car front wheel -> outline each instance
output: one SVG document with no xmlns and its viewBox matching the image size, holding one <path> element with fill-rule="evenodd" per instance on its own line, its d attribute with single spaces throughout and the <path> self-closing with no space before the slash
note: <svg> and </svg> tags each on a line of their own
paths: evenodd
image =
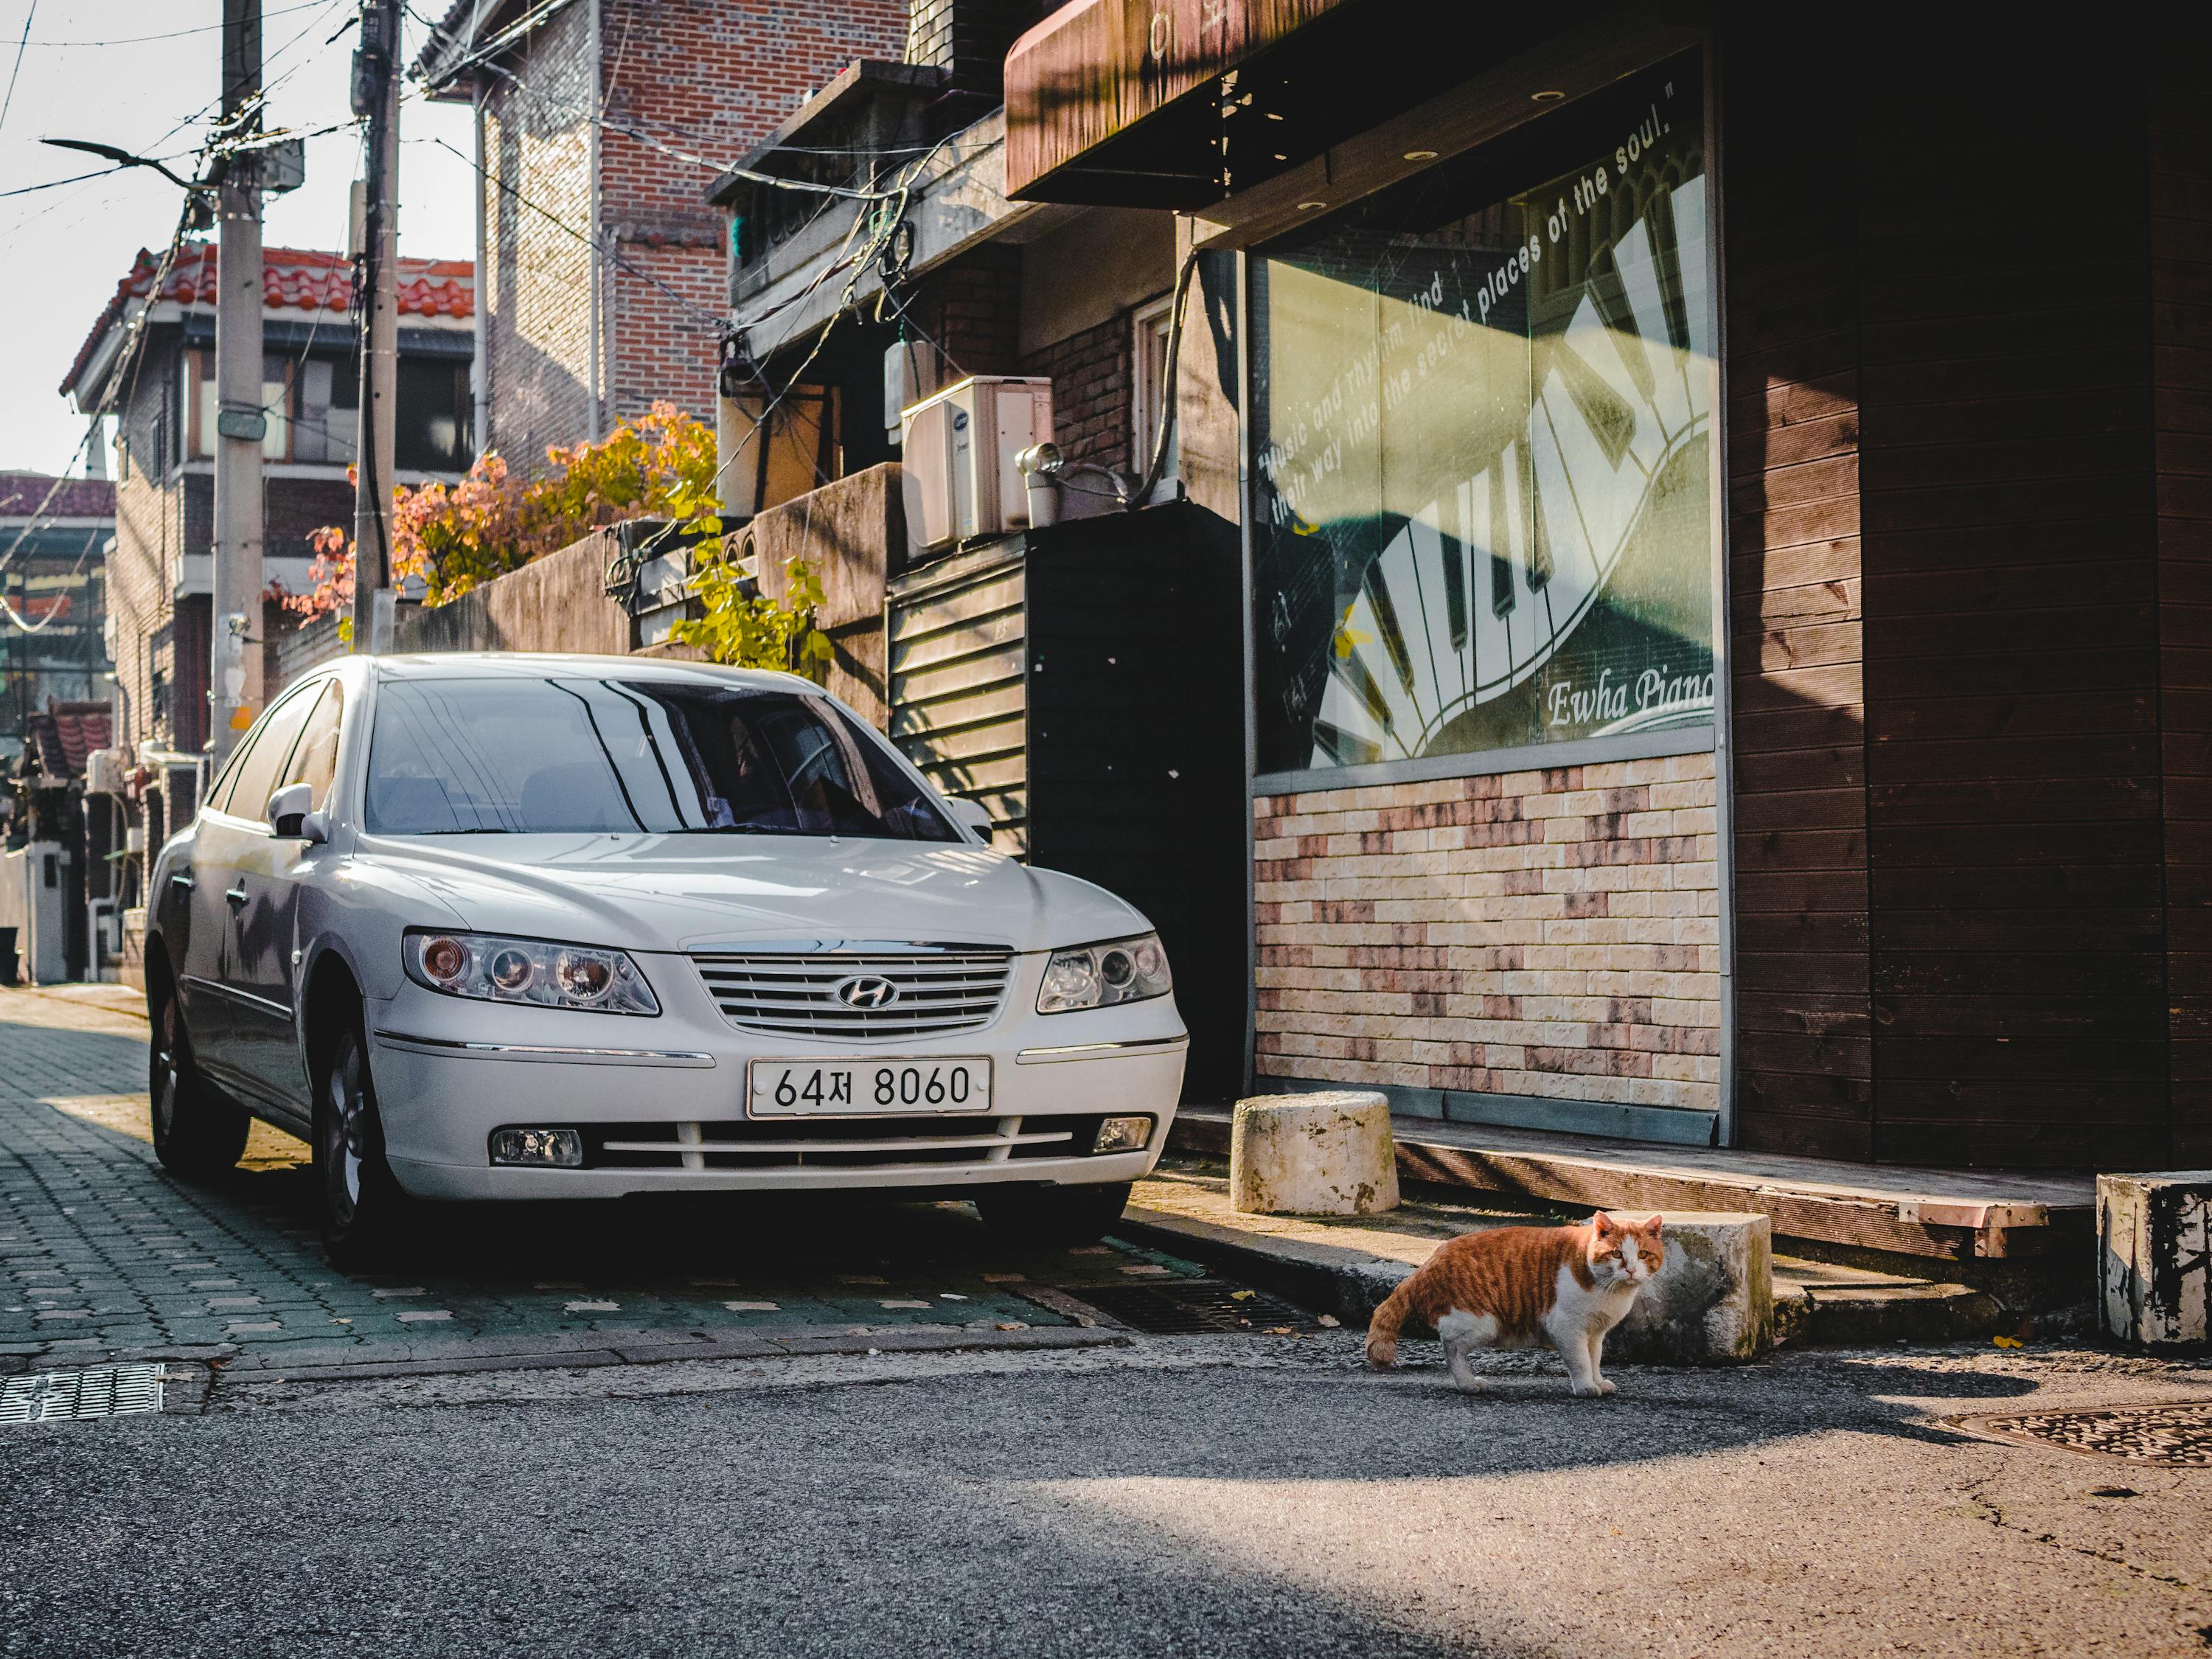
<svg viewBox="0 0 2212 1659">
<path fill-rule="evenodd" d="M 166 1169 L 185 1179 L 204 1181 L 234 1165 L 243 1152 L 250 1128 L 248 1114 L 209 1091 L 197 1072 L 181 1004 L 173 987 L 163 987 L 152 1012 L 149 1056 L 150 1127 L 157 1158 Z"/>
<path fill-rule="evenodd" d="M 357 1024 L 348 1023 L 334 1034 L 319 1069 L 313 1153 L 321 1203 L 325 1247 L 333 1265 L 346 1270 L 373 1267 L 390 1256 L 398 1243 L 405 1198 L 386 1163 L 383 1137 L 366 1045 Z"/>
<path fill-rule="evenodd" d="M 975 1200 L 981 1217 L 993 1233 L 1010 1243 L 1069 1247 L 1097 1243 L 1120 1220 L 1132 1190 L 1132 1182 L 1121 1182 L 1036 1188 L 1009 1188 L 980 1192 Z"/>
</svg>

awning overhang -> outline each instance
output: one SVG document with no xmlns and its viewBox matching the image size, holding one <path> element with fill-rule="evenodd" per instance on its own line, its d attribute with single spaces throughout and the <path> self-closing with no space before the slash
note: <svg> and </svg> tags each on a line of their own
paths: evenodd
<svg viewBox="0 0 2212 1659">
<path fill-rule="evenodd" d="M 1582 0 L 1516 15 L 1464 15 L 1456 8 L 1410 8 L 1384 0 L 1073 0 L 1019 38 L 1006 63 L 1006 196 L 1024 201 L 1146 207 L 1195 212 L 1294 172 L 1340 144 L 1598 17 L 1633 12 L 1633 6 L 1607 10 Z"/>
<path fill-rule="evenodd" d="M 1219 81 L 1248 59 L 1333 11 L 1367 9 L 1359 0 L 1073 0 L 1019 37 L 1006 61 L 1007 196 L 1019 199 L 1120 205 L 1195 206 L 1224 195 Z"/>
</svg>

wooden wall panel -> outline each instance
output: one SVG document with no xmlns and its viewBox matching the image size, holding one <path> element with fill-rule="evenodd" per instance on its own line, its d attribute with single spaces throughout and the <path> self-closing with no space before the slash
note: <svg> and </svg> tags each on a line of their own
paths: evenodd
<svg viewBox="0 0 2212 1659">
<path fill-rule="evenodd" d="M 2154 72 L 2149 124 L 2151 381 L 2162 698 L 2166 955 L 2172 1163 L 2182 1168 L 2212 1164 L 2212 109 L 2208 109 L 2198 59 L 2168 56 Z"/>
<path fill-rule="evenodd" d="M 1842 107 L 1845 85 L 1820 86 L 1818 70 L 1765 23 L 1747 19 L 1723 40 L 1721 151 L 1726 221 L 1727 392 L 1735 811 L 1737 1141 L 1745 1146 L 1863 1159 L 1874 1155 L 1859 493 L 1859 276 L 1847 214 L 1855 162 L 1849 145 L 1796 143 L 1808 105 Z"/>
<path fill-rule="evenodd" d="M 2006 135 L 2051 64 L 1992 64 L 1964 79 L 1938 54 L 1869 56 L 1860 68 L 1879 119 L 1862 128 L 1856 200 L 1861 287 L 1861 491 L 1875 1158 L 1892 1162 L 2117 1168 L 2160 1161 L 2167 1152 L 2166 861 L 2158 723 L 2160 630 L 2148 425 L 2143 125 L 2124 99 L 2023 168 Z M 2096 234 L 2070 238 L 2060 281 L 2050 255 L 2053 223 L 2079 212 L 2095 218 Z M 2130 72 L 2119 60 L 2074 64 L 2069 77 L 2118 88 Z"/>
</svg>

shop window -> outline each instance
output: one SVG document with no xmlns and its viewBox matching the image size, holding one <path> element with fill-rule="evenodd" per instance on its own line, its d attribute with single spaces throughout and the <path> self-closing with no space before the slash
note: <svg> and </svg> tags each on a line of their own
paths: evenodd
<svg viewBox="0 0 2212 1659">
<path fill-rule="evenodd" d="M 1698 64 L 1692 56 L 1616 84 L 1263 249 L 1253 264 L 1255 660 L 1260 772 L 1263 774 L 1436 759 L 1711 724 L 1718 526 L 1713 507 L 1713 256 Z"/>
</svg>

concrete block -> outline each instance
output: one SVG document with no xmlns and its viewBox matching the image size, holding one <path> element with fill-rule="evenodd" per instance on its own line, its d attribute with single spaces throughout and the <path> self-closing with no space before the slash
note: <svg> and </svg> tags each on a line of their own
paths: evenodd
<svg viewBox="0 0 2212 1659">
<path fill-rule="evenodd" d="M 1771 1222 L 1763 1212 L 1662 1212 L 1666 1259 L 1659 1274 L 1640 1292 L 1630 1312 L 1605 1343 L 1606 1360 L 1705 1365 L 1748 1363 L 1769 1353 L 1774 1340 Z M 1612 1212 L 1615 1219 L 1631 1224 L 1648 1220 L 1650 1212 Z"/>
<path fill-rule="evenodd" d="M 2212 1329 L 2208 1329 L 2208 1304 L 2212 1304 L 2212 1170 L 2098 1175 L 2096 1190 L 2101 1310 L 2105 1329 L 2124 1341 L 2154 1348 L 2202 1348 L 2212 1340 Z"/>
<path fill-rule="evenodd" d="M 1244 1212 L 1317 1215 L 1365 1215 L 1395 1209 L 1400 1198 L 1389 1101 L 1374 1091 L 1341 1091 L 1254 1097 L 1236 1104 L 1231 1129 L 1230 1190 L 1231 1208 Z"/>
</svg>

